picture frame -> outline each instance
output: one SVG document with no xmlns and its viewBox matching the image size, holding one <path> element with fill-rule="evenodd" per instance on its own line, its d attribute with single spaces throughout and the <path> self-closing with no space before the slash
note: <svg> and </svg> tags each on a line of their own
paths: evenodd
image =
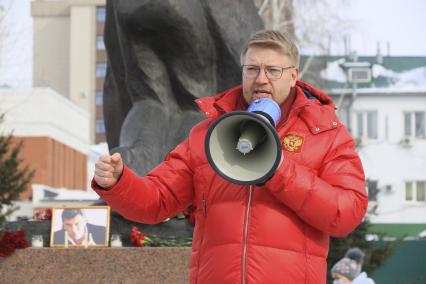
<svg viewBox="0 0 426 284">
<path fill-rule="evenodd" d="M 50 247 L 60 247 L 64 248 L 73 247 L 85 248 L 102 247 L 108 247 L 109 241 L 110 219 L 110 206 L 62 206 L 52 208 L 52 217 L 50 239 Z"/>
</svg>

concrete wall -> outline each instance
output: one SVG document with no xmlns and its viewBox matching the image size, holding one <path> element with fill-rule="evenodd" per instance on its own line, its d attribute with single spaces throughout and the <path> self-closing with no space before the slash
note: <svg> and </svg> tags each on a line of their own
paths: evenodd
<svg viewBox="0 0 426 284">
<path fill-rule="evenodd" d="M 37 0 L 31 2 L 31 12 L 33 19 L 33 50 L 34 54 L 33 73 L 33 86 L 38 87 L 49 87 L 66 96 L 90 114 L 90 142 L 95 144 L 95 104 L 96 78 L 95 74 L 96 66 L 96 6 L 105 6 L 107 0 Z"/>
<path fill-rule="evenodd" d="M 49 87 L 66 96 L 69 97 L 70 81 L 69 83 L 70 73 L 70 18 L 63 15 L 44 17 L 38 17 L 33 15 L 33 27 L 34 31 L 33 38 L 33 87 Z"/>
<path fill-rule="evenodd" d="M 94 106 L 95 98 L 94 94 L 96 85 L 95 71 L 96 53 L 95 55 L 96 35 L 96 28 L 95 21 L 96 6 L 77 6 L 71 8 L 70 19 L 70 64 L 69 93 L 71 100 L 90 113 Z"/>
</svg>

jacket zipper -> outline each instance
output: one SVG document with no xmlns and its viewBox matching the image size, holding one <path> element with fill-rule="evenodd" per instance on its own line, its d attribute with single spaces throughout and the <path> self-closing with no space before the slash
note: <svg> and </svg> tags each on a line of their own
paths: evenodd
<svg viewBox="0 0 426 284">
<path fill-rule="evenodd" d="M 203 247 L 204 243 L 205 228 L 205 224 L 203 226 L 203 231 L 201 237 L 199 251 L 198 262 L 197 267 L 197 271 L 199 271 L 199 267 L 201 259 L 201 248 Z M 206 203 L 205 193 L 203 190 L 202 194 L 202 198 L 201 203 L 202 213 L 205 219 L 207 214 Z M 199 274 L 197 273 L 195 278 L 197 279 L 193 282 L 197 283 L 199 282 L 198 279 Z M 205 220 L 203 221 L 205 222 Z"/>
<path fill-rule="evenodd" d="M 205 193 L 203 191 L 202 196 L 202 202 L 203 214 L 205 218 L 207 214 L 206 205 Z"/>
<path fill-rule="evenodd" d="M 253 189 L 251 184 L 249 187 L 249 194 L 246 211 L 245 221 L 244 228 L 243 247 L 242 266 L 242 284 L 246 284 L 246 262 L 247 248 L 248 230 L 249 218 L 251 203 L 252 201 Z"/>
</svg>

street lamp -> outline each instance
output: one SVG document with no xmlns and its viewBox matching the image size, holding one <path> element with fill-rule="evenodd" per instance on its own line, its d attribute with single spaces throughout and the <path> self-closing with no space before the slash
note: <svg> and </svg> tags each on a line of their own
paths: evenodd
<svg viewBox="0 0 426 284">
<path fill-rule="evenodd" d="M 348 124 L 347 126 L 350 131 L 352 131 L 352 124 L 351 120 L 353 113 L 353 104 L 356 98 L 357 94 L 357 84 L 362 83 L 370 83 L 372 80 L 372 64 L 368 62 L 360 62 L 356 61 L 354 62 L 345 62 L 341 64 L 341 68 L 342 67 L 346 73 L 348 82 L 352 84 L 352 95 L 349 101 L 347 112 L 348 117 L 347 118 Z"/>
</svg>

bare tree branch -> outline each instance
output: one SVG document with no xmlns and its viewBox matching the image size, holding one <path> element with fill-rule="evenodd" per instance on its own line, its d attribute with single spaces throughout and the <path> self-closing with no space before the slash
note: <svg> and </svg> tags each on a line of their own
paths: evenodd
<svg viewBox="0 0 426 284">
<path fill-rule="evenodd" d="M 328 54 L 331 39 L 343 39 L 344 35 L 348 29 L 349 22 L 339 14 L 339 6 L 347 4 L 347 0 L 332 1 L 328 0 L 300 0 L 296 1 L 290 0 L 255 0 L 255 4 L 259 7 L 259 14 L 263 20 L 266 28 L 284 31 L 292 35 L 296 40 L 301 49 L 315 50 L 317 53 Z"/>
<path fill-rule="evenodd" d="M 260 1 L 263 2 L 259 5 L 261 5 L 259 8 L 259 14 L 262 15 L 265 13 L 266 9 L 270 8 L 269 7 L 269 0 Z"/>
<path fill-rule="evenodd" d="M 313 58 L 313 56 L 312 55 L 308 57 L 304 65 L 302 70 L 299 73 L 299 78 L 302 79 L 304 75 L 309 68 L 312 62 Z"/>
</svg>

